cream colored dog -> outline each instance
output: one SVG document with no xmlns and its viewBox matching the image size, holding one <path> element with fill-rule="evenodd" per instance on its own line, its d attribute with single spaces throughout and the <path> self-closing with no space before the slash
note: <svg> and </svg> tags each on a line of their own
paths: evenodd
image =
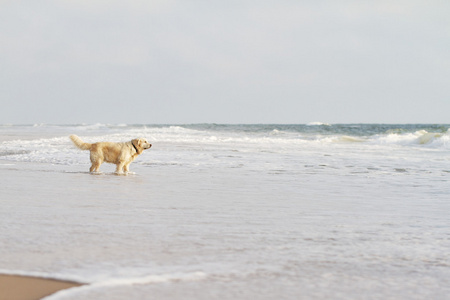
<svg viewBox="0 0 450 300">
<path fill-rule="evenodd" d="M 149 149 L 152 145 L 147 142 L 145 138 L 133 139 L 132 141 L 121 143 L 108 142 L 88 143 L 83 142 L 77 135 L 71 135 L 70 138 L 77 147 L 82 150 L 90 150 L 90 158 L 92 165 L 90 168 L 90 172 L 98 172 L 100 165 L 104 162 L 116 164 L 116 173 L 125 173 L 129 172 L 129 164 L 134 161 L 136 157 L 142 153 L 144 149 Z"/>
</svg>

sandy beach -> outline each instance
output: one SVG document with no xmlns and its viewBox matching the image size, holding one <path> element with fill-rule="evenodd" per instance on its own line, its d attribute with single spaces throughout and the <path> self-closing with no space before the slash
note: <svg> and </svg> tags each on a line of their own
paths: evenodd
<svg viewBox="0 0 450 300">
<path fill-rule="evenodd" d="M 0 300 L 36 300 L 52 294 L 60 290 L 78 286 L 82 284 L 72 282 L 41 278 L 21 276 L 11 275 L 0 275 Z"/>
</svg>

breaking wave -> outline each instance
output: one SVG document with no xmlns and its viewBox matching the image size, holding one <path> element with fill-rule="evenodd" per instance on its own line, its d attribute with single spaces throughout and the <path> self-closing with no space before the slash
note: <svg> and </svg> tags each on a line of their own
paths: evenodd
<svg viewBox="0 0 450 300">
<path fill-rule="evenodd" d="M 381 135 L 373 137 L 373 143 L 384 144 L 389 144 L 407 146 L 420 146 L 420 145 L 432 148 L 438 148 L 449 149 L 450 143 L 450 130 L 444 133 L 438 132 L 429 132 L 425 130 L 421 130 L 411 133 L 389 133 L 385 135 Z"/>
</svg>

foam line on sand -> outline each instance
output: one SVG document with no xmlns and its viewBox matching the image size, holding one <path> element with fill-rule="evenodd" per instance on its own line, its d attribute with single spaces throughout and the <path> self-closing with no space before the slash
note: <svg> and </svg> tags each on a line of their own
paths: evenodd
<svg viewBox="0 0 450 300">
<path fill-rule="evenodd" d="M 28 276 L 8 275 L 0 274 L 0 300 L 37 300 L 61 290 L 73 287 L 81 286 L 82 284 L 74 282 Z"/>
</svg>

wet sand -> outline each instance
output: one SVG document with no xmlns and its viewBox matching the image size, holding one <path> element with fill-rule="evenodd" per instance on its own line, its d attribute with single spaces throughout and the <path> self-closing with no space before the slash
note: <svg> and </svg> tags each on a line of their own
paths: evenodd
<svg viewBox="0 0 450 300">
<path fill-rule="evenodd" d="M 0 300 L 36 300 L 52 294 L 60 290 L 78 286 L 82 285 L 81 284 L 73 282 L 33 277 L 10 275 L 0 275 Z"/>
</svg>

